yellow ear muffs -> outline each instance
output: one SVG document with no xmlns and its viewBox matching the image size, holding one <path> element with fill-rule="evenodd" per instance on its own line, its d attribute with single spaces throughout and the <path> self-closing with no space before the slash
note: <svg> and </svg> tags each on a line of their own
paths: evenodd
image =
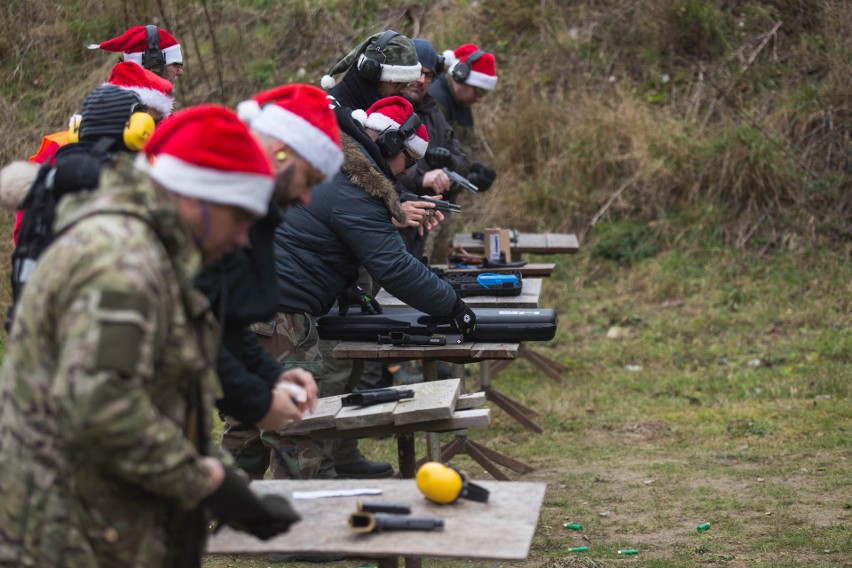
<svg viewBox="0 0 852 568">
<path fill-rule="evenodd" d="M 458 499 L 462 489 L 463 483 L 461 475 L 455 470 L 443 464 L 436 462 L 427 462 L 420 467 L 416 474 L 417 487 L 425 497 L 438 503 L 451 503 Z"/>
<path fill-rule="evenodd" d="M 68 143 L 75 143 L 79 142 L 79 135 L 80 127 L 82 120 L 82 116 L 79 114 L 75 114 L 70 117 L 69 122 L 68 139 Z"/>
<path fill-rule="evenodd" d="M 124 129 L 123 136 L 123 141 L 128 150 L 132 152 L 139 152 L 153 133 L 155 129 L 155 120 L 151 115 L 144 111 L 144 107 L 138 105 L 133 109 Z"/>
</svg>

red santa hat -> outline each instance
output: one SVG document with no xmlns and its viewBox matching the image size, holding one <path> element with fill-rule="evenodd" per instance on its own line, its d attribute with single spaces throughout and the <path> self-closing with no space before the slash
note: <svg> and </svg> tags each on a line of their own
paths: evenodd
<svg viewBox="0 0 852 568">
<path fill-rule="evenodd" d="M 497 79 L 496 70 L 496 63 L 494 55 L 487 52 L 485 52 L 470 65 L 471 69 L 470 73 L 463 83 L 471 86 L 489 90 L 493 90 L 496 86 Z M 445 59 L 445 63 L 450 73 L 459 63 L 466 62 L 471 55 L 480 48 L 474 44 L 465 44 L 452 51 L 445 51 L 443 54 Z"/>
<path fill-rule="evenodd" d="M 344 159 L 340 139 L 338 124 L 325 92 L 313 86 L 304 84 L 289 84 L 270 89 L 257 94 L 252 99 L 238 103 L 237 113 L 252 129 L 272 137 L 286 144 L 329 179 L 340 169 Z"/>
<path fill-rule="evenodd" d="M 414 109 L 409 101 L 399 96 L 392 96 L 380 99 L 367 109 L 366 114 L 365 127 L 381 132 L 388 129 L 397 130 L 404 124 L 406 120 L 414 114 Z M 405 145 L 416 159 L 420 159 L 426 154 L 429 139 L 426 127 L 421 123 L 413 134 L 405 140 Z M 358 115 L 353 114 L 353 118 L 359 119 Z"/>
<path fill-rule="evenodd" d="M 273 192 L 274 182 L 272 170 L 265 153 L 247 127 L 233 111 L 224 106 L 207 104 L 196 106 L 177 112 L 168 120 L 159 125 L 137 160 L 137 166 L 171 192 L 215 203 L 238 207 L 259 216 L 265 215 Z"/>
<path fill-rule="evenodd" d="M 174 87 L 173 83 L 135 64 L 125 61 L 114 65 L 107 83 L 138 94 L 142 102 L 147 106 L 156 110 L 165 116 L 171 115 L 173 108 L 173 101 L 172 94 Z"/>
<path fill-rule="evenodd" d="M 123 53 L 124 60 L 142 65 L 142 55 L 148 48 L 146 25 L 138 25 L 130 28 L 122 35 L 99 44 L 89 44 L 88 49 L 99 49 L 112 52 Z M 180 46 L 175 38 L 166 30 L 158 27 L 159 48 L 163 53 L 166 65 L 178 63 L 182 65 L 183 61 Z"/>
</svg>

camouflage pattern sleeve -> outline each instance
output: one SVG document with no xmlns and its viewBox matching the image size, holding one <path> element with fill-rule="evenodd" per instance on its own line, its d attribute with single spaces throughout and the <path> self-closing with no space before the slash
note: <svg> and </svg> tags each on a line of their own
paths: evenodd
<svg viewBox="0 0 852 568">
<path fill-rule="evenodd" d="M 145 224 L 134 218 L 115 216 L 102 223 L 82 223 L 39 264 L 61 260 L 66 246 L 86 251 L 85 258 L 77 258 L 56 298 L 55 342 L 62 347 L 57 362 L 54 400 L 66 407 L 59 410 L 65 442 L 85 455 L 83 467 L 95 467 L 102 473 L 161 496 L 176 500 L 182 507 L 190 508 L 200 500 L 207 486 L 207 474 L 196 447 L 187 438 L 181 420 L 185 417 L 192 380 L 199 382 L 200 371 L 185 367 L 181 357 L 168 355 L 180 346 L 170 345 L 173 328 L 187 322 L 175 317 L 182 313 L 179 289 L 167 278 L 171 266 L 163 248 Z M 198 346 L 190 341 L 184 350 Z M 117 255 L 115 243 L 123 243 Z"/>
</svg>

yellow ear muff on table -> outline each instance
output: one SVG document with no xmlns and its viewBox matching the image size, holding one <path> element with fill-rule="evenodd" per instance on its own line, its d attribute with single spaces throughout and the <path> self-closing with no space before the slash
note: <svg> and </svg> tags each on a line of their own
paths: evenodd
<svg viewBox="0 0 852 568">
<path fill-rule="evenodd" d="M 434 502 L 447 504 L 452 503 L 461 498 L 482 502 L 487 502 L 489 495 L 489 491 L 483 487 L 470 482 L 464 472 L 453 467 L 436 462 L 425 462 L 416 473 L 416 481 L 418 488 L 425 497 Z"/>
<path fill-rule="evenodd" d="M 143 110 L 134 109 L 131 114 L 126 124 L 123 134 L 123 141 L 128 150 L 135 152 L 140 151 L 151 136 L 155 129 L 155 121 L 153 117 Z"/>
<path fill-rule="evenodd" d="M 463 485 L 463 479 L 457 471 L 443 464 L 436 462 L 427 462 L 420 467 L 416 474 L 416 481 L 418 488 L 426 498 L 439 503 L 451 503 L 459 498 Z"/>
</svg>

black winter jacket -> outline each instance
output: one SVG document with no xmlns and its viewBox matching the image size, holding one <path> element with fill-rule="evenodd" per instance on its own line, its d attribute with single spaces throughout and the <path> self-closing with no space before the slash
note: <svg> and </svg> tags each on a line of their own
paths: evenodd
<svg viewBox="0 0 852 568">
<path fill-rule="evenodd" d="M 406 251 L 398 231 L 391 221 L 391 217 L 403 222 L 405 218 L 390 174 L 375 145 L 358 126 L 338 113 L 345 158 L 342 170 L 331 180 L 314 189 L 310 204 L 289 209 L 282 224 L 275 231 L 275 256 L 279 287 L 280 311 L 287 313 L 305 312 L 316 317 L 327 313 L 343 290 L 357 281 L 359 266 L 363 265 L 375 281 L 402 301 L 433 316 L 445 317 L 451 314 L 457 295 L 450 285 L 440 279 L 425 266 Z"/>
<path fill-rule="evenodd" d="M 224 393 L 223 398 L 217 401 L 218 410 L 246 424 L 256 424 L 268 411 L 272 402 L 272 387 L 284 369 L 259 343 L 255 334 L 247 328 L 252 323 L 274 317 L 278 303 L 272 246 L 274 230 L 282 219 L 277 211 L 272 211 L 251 228 L 251 249 L 236 250 L 217 263 L 205 269 L 196 279 L 196 287 L 207 296 L 222 328 L 222 337 L 218 355 L 217 370 Z"/>
<path fill-rule="evenodd" d="M 476 136 L 473 113 L 470 107 L 465 107 L 458 104 L 454 97 L 446 75 L 441 75 L 430 86 L 428 92 L 434 99 L 450 125 L 453 129 L 458 140 L 471 162 L 481 162 L 484 158 L 480 143 Z"/>
</svg>

